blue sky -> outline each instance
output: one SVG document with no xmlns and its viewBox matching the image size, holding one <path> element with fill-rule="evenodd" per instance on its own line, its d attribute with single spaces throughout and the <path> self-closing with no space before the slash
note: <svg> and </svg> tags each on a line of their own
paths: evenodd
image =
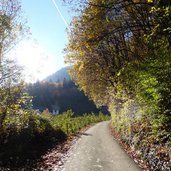
<svg viewBox="0 0 171 171">
<path fill-rule="evenodd" d="M 27 68 L 26 77 L 28 77 L 28 72 L 33 78 L 34 76 L 33 80 L 41 79 L 65 66 L 64 61 L 64 57 L 63 59 L 64 54 L 62 53 L 64 48 L 67 43 L 67 38 L 66 25 L 59 14 L 52 1 L 53 0 L 22 0 L 21 3 L 24 16 L 27 20 L 27 24 L 30 28 L 30 32 L 32 33 L 30 40 L 24 40 L 18 45 L 18 49 L 16 51 L 17 57 L 20 64 Z M 71 12 L 69 12 L 69 8 L 63 5 L 62 0 L 55 0 L 55 1 L 59 8 L 68 25 L 71 20 Z"/>
</svg>

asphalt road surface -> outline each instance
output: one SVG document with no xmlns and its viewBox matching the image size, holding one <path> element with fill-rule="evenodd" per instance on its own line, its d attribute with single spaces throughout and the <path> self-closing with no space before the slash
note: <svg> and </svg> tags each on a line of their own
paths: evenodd
<svg viewBox="0 0 171 171">
<path fill-rule="evenodd" d="M 114 138 L 111 134 L 109 128 L 109 122 L 101 122 L 92 127 L 85 132 L 74 146 L 70 152 L 69 156 L 63 167 L 62 171 L 139 171 L 141 170 L 127 154 L 125 153 L 114 139 Z"/>
</svg>

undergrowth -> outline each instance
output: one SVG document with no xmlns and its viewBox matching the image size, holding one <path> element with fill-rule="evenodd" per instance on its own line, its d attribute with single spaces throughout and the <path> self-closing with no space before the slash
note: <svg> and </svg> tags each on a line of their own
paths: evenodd
<svg viewBox="0 0 171 171">
<path fill-rule="evenodd" d="M 32 110 L 24 111 L 22 109 L 18 115 L 10 115 L 11 118 L 7 118 L 4 122 L 3 129 L 0 133 L 0 169 L 11 169 L 23 166 L 27 164 L 31 165 L 33 163 L 32 161 L 40 160 L 42 155 L 44 154 L 55 145 L 65 141 L 67 136 L 73 133 L 77 133 L 80 129 L 88 125 L 109 119 L 109 116 L 105 116 L 102 114 L 97 115 L 92 113 L 90 114 L 86 114 L 81 117 L 74 117 L 74 113 L 70 110 L 65 112 L 61 115 L 53 116 L 46 110 L 41 114 L 38 114 Z"/>
</svg>

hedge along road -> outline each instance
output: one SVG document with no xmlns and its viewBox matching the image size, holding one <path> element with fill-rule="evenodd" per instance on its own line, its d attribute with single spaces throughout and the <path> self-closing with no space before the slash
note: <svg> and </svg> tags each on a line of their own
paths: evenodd
<svg viewBox="0 0 171 171">
<path fill-rule="evenodd" d="M 114 138 L 111 134 L 109 128 L 109 123 L 108 121 L 106 122 L 102 122 L 97 124 L 89 129 L 84 133 L 83 133 L 81 137 L 75 145 L 74 145 L 69 154 L 69 156 L 64 165 L 62 171 L 139 171 L 141 170 L 129 156 L 125 153 L 114 139 Z"/>
</svg>

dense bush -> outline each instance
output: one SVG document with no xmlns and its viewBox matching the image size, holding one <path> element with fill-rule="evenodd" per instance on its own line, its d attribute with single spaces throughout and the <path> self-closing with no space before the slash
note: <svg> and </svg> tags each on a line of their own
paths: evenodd
<svg viewBox="0 0 171 171">
<path fill-rule="evenodd" d="M 47 149 L 59 142 L 64 141 L 67 135 L 74 133 L 76 133 L 82 128 L 93 123 L 99 122 L 101 121 L 108 120 L 110 116 L 105 116 L 102 114 L 97 115 L 93 114 L 86 114 L 81 117 L 74 117 L 74 113 L 70 110 L 65 112 L 61 115 L 53 116 L 46 109 L 42 114 L 38 114 L 32 110 L 21 110 L 15 115 L 9 115 L 4 122 L 3 129 L 0 133 L 0 146 L 2 147 L 0 150 L 0 162 L 1 160 L 0 166 L 7 166 L 12 167 L 18 163 L 21 164 L 25 164 L 28 159 L 35 159 L 39 158 L 43 153 L 47 151 Z"/>
<path fill-rule="evenodd" d="M 3 131 L 0 132 L 0 147 L 1 145 L 0 154 L 0 161 L 1 161 L 0 165 L 8 165 L 6 166 L 16 165 L 17 163 L 21 163 L 19 164 L 25 163 L 28 159 L 32 158 L 34 159 L 39 158 L 41 154 L 45 152 L 49 147 L 55 143 L 65 140 L 66 136 L 65 134 L 60 128 L 52 126 L 52 125 L 49 120 L 46 119 L 39 115 L 34 111 L 28 110 L 26 111 L 20 110 L 18 114 L 19 115 L 10 115 L 4 122 L 3 127 Z"/>
<path fill-rule="evenodd" d="M 124 69 L 120 74 L 120 78 L 118 78 L 118 90 L 120 90 L 115 96 L 115 100 L 113 100 L 111 95 L 110 110 L 112 114 L 113 125 L 120 134 L 124 142 L 130 145 L 132 149 L 134 149 L 140 157 L 147 161 L 151 169 L 156 170 L 169 170 L 169 157 L 171 154 L 170 148 L 171 136 L 171 104 L 170 100 L 171 88 L 170 80 L 171 70 L 171 59 L 170 50 L 162 45 L 161 47 L 149 54 L 148 58 L 145 59 L 142 63 L 138 65 L 138 71 L 136 65 L 131 65 Z"/>
<path fill-rule="evenodd" d="M 67 134 L 75 133 L 79 131 L 82 128 L 87 126 L 88 125 L 102 121 L 109 120 L 110 117 L 101 113 L 100 113 L 97 115 L 93 113 L 89 114 L 85 114 L 82 116 L 75 117 L 73 112 L 71 111 L 73 110 L 68 110 L 60 115 L 54 116 L 52 119 L 51 117 L 52 125 L 56 127 L 56 126 L 60 128 L 61 130 Z M 48 112 L 47 115 L 48 117 Z"/>
</svg>

